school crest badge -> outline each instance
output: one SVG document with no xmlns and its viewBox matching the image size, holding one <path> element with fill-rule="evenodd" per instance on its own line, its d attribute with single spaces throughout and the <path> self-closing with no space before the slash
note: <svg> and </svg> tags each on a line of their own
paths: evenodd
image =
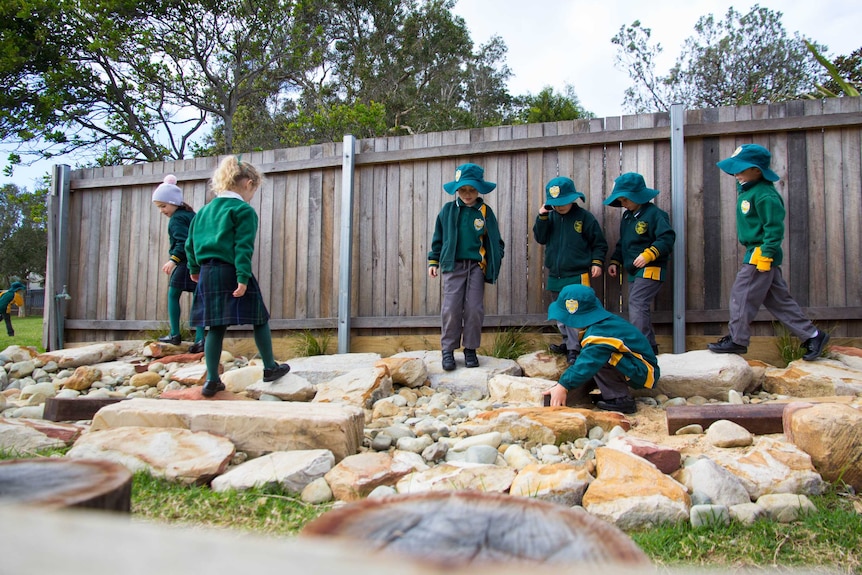
<svg viewBox="0 0 862 575">
<path fill-rule="evenodd" d="M 743 214 L 748 214 L 750 210 L 750 202 L 747 200 L 743 200 L 740 204 L 740 209 Z"/>
<path fill-rule="evenodd" d="M 577 312 L 579 306 L 579 302 L 574 299 L 567 299 L 565 303 L 566 310 L 571 314 L 573 314 Z"/>
<path fill-rule="evenodd" d="M 555 198 L 559 197 L 560 193 L 560 187 L 558 186 L 551 186 L 548 191 L 549 195 L 553 198 Z"/>
<path fill-rule="evenodd" d="M 455 175 L 455 180 L 456 182 L 460 180 L 462 173 L 460 169 L 457 169 Z"/>
<path fill-rule="evenodd" d="M 578 233 L 582 233 L 583 223 L 584 222 L 579 220 L 579 221 L 574 222 L 574 230 Z"/>
<path fill-rule="evenodd" d="M 482 230 L 484 226 L 485 221 L 481 218 L 477 218 L 475 219 L 474 220 L 474 228 L 477 232 L 478 231 Z"/>
<path fill-rule="evenodd" d="M 635 232 L 640 235 L 642 235 L 647 232 L 648 228 L 648 223 L 644 221 L 640 221 L 636 224 L 635 228 Z"/>
<path fill-rule="evenodd" d="M 742 146 L 738 146 L 740 147 L 737 147 L 731 156 L 731 157 L 735 157 L 742 152 L 743 149 Z"/>
</svg>

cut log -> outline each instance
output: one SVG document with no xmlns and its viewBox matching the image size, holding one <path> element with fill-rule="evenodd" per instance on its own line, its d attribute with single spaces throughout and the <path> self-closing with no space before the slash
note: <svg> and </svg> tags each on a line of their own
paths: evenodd
<svg viewBox="0 0 862 575">
<path fill-rule="evenodd" d="M 104 406 L 113 404 L 123 400 L 123 398 L 61 398 L 54 397 L 46 399 L 43 415 L 43 419 L 56 422 L 61 421 L 71 421 L 88 420 L 93 419 L 94 415 Z"/>
<path fill-rule="evenodd" d="M 731 404 L 688 406 L 669 406 L 666 411 L 667 426 L 669 435 L 674 435 L 679 429 L 688 425 L 699 424 L 705 429 L 714 422 L 720 420 L 726 420 L 734 422 L 754 434 L 771 434 L 783 432 L 783 426 L 782 415 L 786 404 L 770 403 L 762 404 Z"/>
<path fill-rule="evenodd" d="M 113 462 L 97 460 L 54 458 L 19 459 L 0 462 L 0 499 L 5 503 L 21 504 L 50 509 L 73 508 L 102 509 L 129 513 L 131 508 L 132 473 L 124 466 Z"/>
<path fill-rule="evenodd" d="M 574 565 L 643 567 L 651 565 L 649 559 L 627 534 L 615 526 L 593 515 L 537 499 L 476 491 L 456 491 L 398 495 L 359 501 L 327 512 L 305 526 L 301 537 L 334 537 L 366 543 L 376 551 L 403 556 L 434 565 L 449 572 L 467 566 L 510 565 L 514 562 L 522 564 L 567 566 Z"/>
</svg>

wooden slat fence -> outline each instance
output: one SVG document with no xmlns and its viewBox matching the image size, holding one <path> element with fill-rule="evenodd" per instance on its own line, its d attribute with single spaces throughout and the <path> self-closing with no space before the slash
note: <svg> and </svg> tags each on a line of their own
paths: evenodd
<svg viewBox="0 0 862 575">
<path fill-rule="evenodd" d="M 351 326 L 364 334 L 432 333 L 439 329 L 440 280 L 427 277 L 426 259 L 436 215 L 448 197 L 441 185 L 452 179 L 456 166 L 467 161 L 480 164 L 498 189 L 484 198 L 497 214 L 507 249 L 499 282 L 486 290 L 486 328 L 546 324 L 547 306 L 541 248 L 531 236 L 546 181 L 558 175 L 570 176 L 603 226 L 612 252 L 618 238 L 619 209 L 602 206 L 619 174 L 633 170 L 644 175 L 648 186 L 661 190 L 656 204 L 672 213 L 670 115 L 661 113 L 359 140 L 356 153 Z M 685 115 L 686 285 L 687 335 L 721 334 L 726 327 L 729 292 L 743 252 L 735 233 L 735 181 L 714 166 L 742 143 L 753 142 L 769 147 L 788 211 L 783 272 L 795 297 L 812 317 L 826 323 L 836 336 L 862 336 L 862 107 L 857 97 L 777 104 L 687 111 Z M 198 209 L 211 197 L 206 184 L 219 157 L 72 171 L 69 301 L 65 337 L 68 342 L 117 339 L 165 325 L 167 278 L 159 271 L 168 254 L 167 220 L 151 205 L 151 192 L 167 173 L 175 174 L 189 204 Z M 340 237 L 342 144 L 330 144 L 243 154 L 243 161 L 254 163 L 266 173 L 266 183 L 251 202 L 261 219 L 253 267 L 271 312 L 273 330 L 335 328 L 337 314 Z M 609 310 L 626 313 L 625 289 L 606 275 L 594 286 Z M 670 334 L 673 292 L 670 280 L 661 292 L 654 317 L 660 333 Z M 770 315 L 762 311 L 755 335 L 773 335 Z"/>
</svg>

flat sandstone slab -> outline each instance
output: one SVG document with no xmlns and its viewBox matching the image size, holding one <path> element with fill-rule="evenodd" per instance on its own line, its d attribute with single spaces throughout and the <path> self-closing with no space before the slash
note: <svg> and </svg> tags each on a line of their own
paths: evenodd
<svg viewBox="0 0 862 575">
<path fill-rule="evenodd" d="M 236 402 L 167 400 L 136 398 L 104 407 L 94 416 L 91 431 L 129 426 L 176 428 L 208 432 L 226 437 L 232 441 L 238 450 L 257 456 L 268 452 L 319 449 L 330 449 L 337 462 L 349 455 L 357 453 L 363 439 L 364 411 L 357 407 L 343 404 L 327 403 L 241 401 Z"/>
</svg>

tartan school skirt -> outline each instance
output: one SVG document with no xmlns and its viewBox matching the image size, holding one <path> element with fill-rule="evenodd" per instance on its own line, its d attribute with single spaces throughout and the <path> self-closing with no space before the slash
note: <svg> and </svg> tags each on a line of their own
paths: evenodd
<svg viewBox="0 0 862 575">
<path fill-rule="evenodd" d="M 259 286 L 254 275 L 249 280 L 246 293 L 240 298 L 233 297 L 232 293 L 237 287 L 236 270 L 234 265 L 217 260 L 208 260 L 202 264 L 191 311 L 190 326 L 196 327 L 222 326 L 251 324 L 258 325 L 267 323 L 270 316 L 261 296 Z"/>
<path fill-rule="evenodd" d="M 188 271 L 188 268 L 185 262 L 176 265 L 169 279 L 169 287 L 176 288 L 184 292 L 195 292 L 197 288 L 197 283 L 192 280 Z"/>
</svg>

